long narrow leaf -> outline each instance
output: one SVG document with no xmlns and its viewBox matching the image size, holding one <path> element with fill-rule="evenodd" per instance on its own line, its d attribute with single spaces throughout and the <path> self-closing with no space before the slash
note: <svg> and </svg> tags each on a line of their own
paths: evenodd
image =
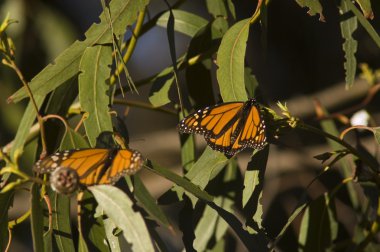
<svg viewBox="0 0 380 252">
<path fill-rule="evenodd" d="M 94 195 L 99 205 L 114 223 L 117 223 L 117 226 L 123 230 L 123 235 L 128 242 L 132 244 L 132 251 L 155 251 L 148 231 L 145 223 L 140 213 L 133 211 L 133 202 L 119 189 L 115 187 L 107 185 L 99 185 L 88 188 Z"/>
<path fill-rule="evenodd" d="M 97 46 L 86 48 L 80 63 L 80 69 L 81 73 L 78 78 L 79 84 L 79 99 L 82 110 L 88 113 L 88 116 L 84 122 L 84 124 L 88 138 L 92 147 L 94 147 L 96 143 L 96 139 L 102 131 L 112 131 L 112 126 L 111 117 L 109 113 L 108 105 L 109 97 L 107 93 L 109 86 L 106 82 L 110 75 L 110 66 L 112 63 L 112 50 L 110 46 L 97 45 Z"/>
<path fill-rule="evenodd" d="M 217 77 L 222 98 L 224 102 L 233 101 L 243 101 L 247 100 L 247 95 L 245 90 L 244 75 L 244 67 L 246 44 L 248 37 L 250 19 L 244 19 L 230 28 L 223 37 L 222 41 L 217 54 L 217 62 L 218 68 L 217 73 Z"/>
<path fill-rule="evenodd" d="M 98 44 L 111 44 L 113 35 L 118 37 L 124 34 L 126 27 L 133 24 L 137 17 L 138 12 L 142 10 L 148 4 L 149 0 L 141 0 L 137 1 L 133 0 L 114 0 L 109 3 L 112 21 L 111 19 L 114 35 L 109 28 L 109 21 L 105 16 L 104 11 L 100 16 L 100 23 L 92 25 L 85 34 L 87 38 L 83 41 L 76 41 L 66 50 L 57 57 L 54 64 L 51 64 L 44 68 L 38 75 L 34 77 L 30 83 L 30 87 L 34 95 L 39 95 L 43 97 L 51 91 L 62 84 L 69 79 L 78 74 L 80 60 L 86 48 Z M 9 102 L 17 102 L 27 97 L 27 93 L 25 88 L 21 88 L 8 99 Z"/>
<path fill-rule="evenodd" d="M 345 20 L 341 21 L 340 24 L 342 36 L 344 40 L 343 48 L 345 55 L 345 61 L 344 66 L 346 73 L 345 72 L 346 87 L 347 89 L 351 87 L 354 83 L 357 64 L 355 56 L 357 49 L 357 41 L 353 37 L 353 33 L 357 28 L 357 19 L 355 15 L 351 17 L 346 17 Z M 347 2 L 351 0 L 342 0 L 340 7 L 342 14 L 346 16 L 350 10 Z"/>
</svg>

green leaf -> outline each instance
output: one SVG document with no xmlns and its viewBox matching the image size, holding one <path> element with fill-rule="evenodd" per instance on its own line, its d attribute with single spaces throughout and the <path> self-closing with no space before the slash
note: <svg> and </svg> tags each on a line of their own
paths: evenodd
<svg viewBox="0 0 380 252">
<path fill-rule="evenodd" d="M 70 199 L 68 196 L 59 194 L 54 192 L 55 191 L 50 190 L 49 197 L 51 201 L 52 207 L 52 229 L 54 230 L 53 234 L 53 238 L 56 245 L 59 251 L 75 251 L 74 243 L 72 237 L 71 227 L 70 220 Z"/>
<path fill-rule="evenodd" d="M 78 149 L 85 148 L 89 148 L 89 146 L 85 139 L 77 132 L 76 132 L 70 128 L 69 128 L 62 139 L 59 149 L 62 150 Z"/>
<path fill-rule="evenodd" d="M 230 13 L 233 19 L 236 19 L 236 13 L 234 4 L 232 0 L 227 0 L 227 5 Z"/>
<path fill-rule="evenodd" d="M 154 107 L 159 107 L 167 104 L 171 102 L 169 96 L 169 91 L 171 87 L 174 82 L 174 75 L 172 72 L 161 77 L 157 78 L 155 82 L 153 83 L 152 88 L 150 92 L 149 100 Z"/>
<path fill-rule="evenodd" d="M 242 200 L 242 204 L 244 209 L 247 214 L 247 222 L 248 232 L 253 233 L 257 233 L 257 229 L 262 229 L 262 217 L 263 213 L 262 198 L 262 194 L 264 177 L 269 153 L 269 146 L 260 151 L 256 151 L 253 155 L 250 162 L 248 164 L 244 177 L 244 186 Z"/>
<path fill-rule="evenodd" d="M 272 250 L 283 236 L 287 230 L 289 226 L 293 223 L 294 219 L 299 216 L 299 215 L 308 205 L 305 203 L 301 204 L 293 211 L 293 212 L 288 219 L 287 223 L 284 225 L 279 233 L 276 237 L 274 241 L 269 249 L 271 252 Z"/>
<path fill-rule="evenodd" d="M 90 186 L 89 189 L 94 195 L 100 207 L 102 207 L 107 216 L 123 230 L 123 235 L 128 242 L 132 244 L 132 251 L 154 251 L 154 249 L 150 236 L 143 218 L 140 213 L 133 210 L 133 202 L 128 198 L 126 194 L 119 189 L 115 187 L 107 185 Z"/>
<path fill-rule="evenodd" d="M 353 12 L 362 26 L 367 32 L 372 39 L 379 48 L 380 48 L 380 36 L 371 24 L 356 7 L 351 1 L 346 1 L 346 3 L 351 11 Z"/>
<path fill-rule="evenodd" d="M 246 89 L 249 97 L 255 97 L 255 91 L 256 89 L 259 85 L 257 80 L 255 76 L 255 75 L 252 74 L 252 69 L 248 67 L 245 67 L 244 76 L 244 80 Z"/>
<path fill-rule="evenodd" d="M 171 171 L 149 161 L 145 168 L 171 181 L 177 185 L 181 187 L 192 194 L 199 199 L 203 200 L 207 202 L 211 202 L 213 201 L 213 197 L 186 179 L 172 172 Z"/>
<path fill-rule="evenodd" d="M 213 150 L 209 147 L 207 147 L 201 156 L 185 176 L 187 178 L 194 184 L 198 186 L 202 189 L 206 187 L 212 176 L 220 172 L 227 163 L 228 161 L 227 157 L 221 153 Z"/>
<path fill-rule="evenodd" d="M 174 23 L 174 30 L 178 32 L 182 33 L 190 37 L 193 37 L 200 29 L 206 25 L 207 25 L 208 21 L 205 19 L 199 16 L 186 11 L 178 10 L 172 10 L 174 17 L 175 22 Z M 157 21 L 157 25 L 166 28 L 168 23 L 168 20 L 170 15 L 170 11 L 168 11 L 161 15 L 160 17 Z"/>
<path fill-rule="evenodd" d="M 79 247 L 82 247 L 83 251 L 110 251 L 107 241 L 107 237 L 105 231 L 105 229 L 102 216 L 95 216 L 96 206 L 97 208 L 97 203 L 95 199 L 89 191 L 85 190 L 83 193 L 83 197 L 79 203 L 81 208 L 81 221 L 82 233 L 83 237 L 79 241 Z"/>
<path fill-rule="evenodd" d="M 86 48 L 99 44 L 112 44 L 112 36 L 114 35 L 118 37 L 123 35 L 127 27 L 133 24 L 137 17 L 138 12 L 142 10 L 148 4 L 149 0 L 141 0 L 137 1 L 131 0 L 112 0 L 110 3 L 110 9 L 113 35 L 109 27 L 110 20 L 107 19 L 104 12 L 100 16 L 100 23 L 92 25 L 85 34 L 86 38 L 84 41 L 76 41 L 67 49 L 57 57 L 54 63 L 49 65 L 33 78 L 29 85 L 34 95 L 44 96 L 74 76 L 78 74 L 79 70 L 80 59 Z M 27 97 L 28 95 L 25 88 L 21 88 L 8 99 L 9 102 L 17 102 Z"/>
<path fill-rule="evenodd" d="M 217 77 L 223 102 L 236 101 L 244 101 L 248 99 L 245 89 L 244 74 L 245 69 L 244 67 L 246 44 L 248 38 L 249 26 L 249 19 L 244 19 L 231 27 L 223 37 L 222 41 L 217 54 L 217 66 L 218 64 Z"/>
<path fill-rule="evenodd" d="M 359 5 L 363 12 L 365 17 L 368 19 L 372 19 L 374 18 L 374 14 L 372 10 L 371 3 L 371 1 L 369 0 L 355 0 Z"/>
<path fill-rule="evenodd" d="M 344 40 L 343 46 L 343 50 L 345 54 L 345 64 L 344 62 L 345 73 L 346 89 L 350 88 L 354 84 L 357 64 L 355 56 L 357 49 L 357 41 L 352 37 L 353 33 L 357 28 L 357 20 L 356 16 L 348 16 L 350 9 L 347 2 L 351 0 L 342 0 L 340 5 L 341 15 L 347 17 L 340 22 L 341 32 L 342 36 Z"/>
<path fill-rule="evenodd" d="M 171 225 L 167 217 L 160 207 L 157 205 L 156 200 L 149 192 L 141 180 L 138 175 L 137 175 L 133 177 L 134 180 L 135 196 L 138 202 L 149 214 L 151 216 L 156 220 L 162 225 L 168 228 L 171 226 Z"/>
<path fill-rule="evenodd" d="M 315 16 L 313 15 L 319 14 L 319 20 L 321 21 L 325 21 L 325 19 L 322 13 L 323 9 L 321 4 L 319 0 L 296 0 L 297 3 L 302 7 L 306 7 L 308 8 L 308 12 L 307 13 L 311 16 Z"/>
<path fill-rule="evenodd" d="M 114 231 L 117 227 L 115 223 L 109 218 L 107 218 L 103 220 L 105 229 L 105 231 L 110 248 L 112 252 L 121 252 L 119 237 L 115 235 L 114 236 Z"/>
<path fill-rule="evenodd" d="M 112 63 L 112 48 L 109 46 L 96 45 L 96 46 L 86 48 L 80 62 L 80 72 L 78 80 L 79 82 L 79 99 L 82 110 L 88 113 L 88 118 L 84 119 L 84 124 L 88 138 L 92 147 L 96 146 L 96 139 L 102 131 L 112 131 L 112 123 L 108 105 L 109 101 L 109 97 L 107 93 L 109 90 L 109 86 L 106 82 L 110 75 L 110 66 Z"/>
<path fill-rule="evenodd" d="M 324 194 L 312 202 L 306 210 L 303 216 L 300 228 L 299 241 L 299 251 L 314 251 L 319 252 L 326 251 L 326 249 L 332 245 L 333 241 L 337 238 L 338 230 L 338 224 L 336 218 L 336 214 L 334 205 L 331 200 L 328 194 Z"/>
<path fill-rule="evenodd" d="M 213 16 L 214 20 L 212 23 L 212 27 L 216 30 L 218 31 L 221 36 L 227 31 L 229 27 L 227 17 L 228 17 L 227 10 L 224 0 L 206 0 L 206 4 L 208 12 Z M 231 7 L 231 5 L 228 6 Z"/>
<path fill-rule="evenodd" d="M 43 236 L 44 232 L 43 213 L 43 208 L 41 204 L 41 195 L 39 191 L 39 185 L 35 183 L 33 183 L 31 189 L 31 214 L 30 219 L 31 229 L 33 244 L 33 250 L 36 251 L 44 251 L 44 243 Z"/>
<path fill-rule="evenodd" d="M 13 159 L 16 152 L 22 153 L 21 152 L 23 151 L 25 143 L 31 127 L 35 120 L 36 116 L 36 112 L 34 107 L 31 101 L 29 101 L 28 105 L 20 122 L 13 144 L 10 155 L 12 159 L 12 161 L 17 161 Z M 44 97 L 38 96 L 35 95 L 34 98 L 37 106 L 39 107 L 43 104 Z"/>
<path fill-rule="evenodd" d="M 219 213 L 214 210 L 210 206 L 206 205 L 205 209 L 202 216 L 197 225 L 194 232 L 195 238 L 193 244 L 195 251 L 205 251 L 210 240 L 213 236 L 217 240 L 222 239 L 222 237 L 225 233 L 229 225 L 217 214 Z M 214 199 L 215 204 L 220 205 L 225 211 L 230 211 L 233 205 L 233 201 L 227 198 L 222 197 L 218 197 Z"/>
</svg>

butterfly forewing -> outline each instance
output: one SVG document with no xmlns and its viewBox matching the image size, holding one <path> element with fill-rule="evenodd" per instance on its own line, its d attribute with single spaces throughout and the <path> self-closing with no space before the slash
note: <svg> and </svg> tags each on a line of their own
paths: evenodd
<svg viewBox="0 0 380 252">
<path fill-rule="evenodd" d="M 226 103 L 212 107 L 207 107 L 192 114 L 182 120 L 179 124 L 179 131 L 183 133 L 198 133 L 203 135 L 209 137 L 215 138 L 224 134 L 230 127 L 239 117 L 239 115 L 244 104 L 243 102 L 234 102 L 232 103 Z"/>
</svg>

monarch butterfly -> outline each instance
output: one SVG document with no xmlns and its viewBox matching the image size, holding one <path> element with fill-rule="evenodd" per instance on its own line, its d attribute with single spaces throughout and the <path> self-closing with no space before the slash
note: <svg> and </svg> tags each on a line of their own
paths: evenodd
<svg viewBox="0 0 380 252">
<path fill-rule="evenodd" d="M 222 152 L 228 156 L 232 156 L 239 152 L 245 148 L 250 147 L 256 149 L 261 149 L 266 145 L 265 124 L 259 109 L 259 107 L 254 97 L 245 102 L 231 102 L 219 104 L 211 107 L 207 107 L 189 115 L 180 122 L 178 126 L 179 131 L 183 133 L 197 133 L 203 135 L 208 145 L 213 149 Z"/>
<path fill-rule="evenodd" d="M 51 173 L 50 180 L 52 188 L 58 192 L 63 193 L 71 193 L 77 189 L 78 185 L 87 186 L 102 184 L 115 184 L 122 176 L 135 174 L 140 169 L 143 163 L 143 158 L 139 152 L 127 149 L 106 149 L 96 148 L 94 149 L 68 150 L 57 152 L 39 161 L 34 165 L 33 170 L 39 173 Z"/>
</svg>

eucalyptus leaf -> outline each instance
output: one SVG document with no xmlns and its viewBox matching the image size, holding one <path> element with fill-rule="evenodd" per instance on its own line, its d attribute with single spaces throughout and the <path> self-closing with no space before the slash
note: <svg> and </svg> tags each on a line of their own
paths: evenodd
<svg viewBox="0 0 380 252">
<path fill-rule="evenodd" d="M 88 117 L 84 120 L 84 124 L 88 138 L 92 147 L 96 146 L 96 139 L 102 131 L 112 131 L 112 124 L 108 106 L 109 100 L 109 95 L 107 94 L 109 87 L 106 82 L 110 75 L 110 66 L 112 63 L 112 50 L 111 46 L 96 45 L 96 46 L 86 48 L 81 59 L 79 67 L 81 72 L 78 79 L 79 83 L 79 99 L 82 110 L 88 113 Z"/>
<path fill-rule="evenodd" d="M 29 85 L 33 94 L 43 97 L 56 88 L 79 73 L 79 68 L 80 60 L 86 48 L 99 44 L 111 44 L 113 35 L 114 36 L 118 37 L 124 34 L 126 27 L 132 25 L 136 19 L 139 12 L 142 11 L 149 2 L 149 0 L 141 0 L 137 1 L 131 0 L 112 0 L 109 5 L 109 10 L 105 10 L 100 16 L 100 23 L 94 24 L 85 33 L 86 39 L 82 41 L 76 41 L 56 58 L 54 64 L 51 64 L 46 67 L 32 79 Z M 25 88 L 21 88 L 8 99 L 9 102 L 17 102 L 27 97 L 28 95 Z M 106 16 L 105 11 L 109 11 L 111 13 L 112 31 L 109 27 L 109 21 Z"/>
<path fill-rule="evenodd" d="M 107 185 L 96 185 L 88 188 L 94 195 L 100 207 L 102 207 L 107 216 L 123 230 L 123 235 L 128 242 L 132 244 L 132 251 L 144 251 L 148 252 L 150 251 L 154 252 L 154 248 L 147 228 L 143 218 L 140 213 L 133 210 L 133 203 L 124 192 L 115 187 Z"/>
<path fill-rule="evenodd" d="M 313 15 L 319 14 L 319 20 L 321 21 L 325 21 L 325 19 L 322 12 L 323 10 L 322 6 L 319 0 L 296 0 L 297 3 L 302 7 L 306 7 L 308 8 L 308 12 L 307 13 L 311 16 L 315 16 Z"/>
<path fill-rule="evenodd" d="M 357 16 L 348 16 L 350 10 L 349 6 L 347 2 L 351 0 L 342 0 L 340 5 L 341 15 L 345 15 L 347 17 L 340 22 L 341 32 L 342 36 L 344 40 L 343 46 L 343 50 L 345 54 L 345 64 L 344 62 L 345 73 L 346 89 L 350 88 L 354 84 L 357 64 L 355 56 L 357 49 L 357 41 L 353 38 L 353 34 L 357 27 Z"/>
<path fill-rule="evenodd" d="M 31 213 L 30 220 L 32 236 L 33 244 L 33 250 L 36 251 L 43 251 L 44 249 L 43 233 L 44 233 L 43 213 L 43 209 L 41 200 L 41 195 L 39 191 L 39 185 L 35 183 L 33 183 L 31 189 Z"/>
<path fill-rule="evenodd" d="M 244 75 L 245 68 L 244 68 L 246 45 L 249 29 L 250 21 L 249 19 L 245 19 L 233 25 L 226 33 L 223 37 L 217 55 L 217 63 L 218 67 L 217 72 L 217 78 L 222 98 L 224 102 L 235 101 L 246 101 L 248 98 L 245 90 Z"/>
<path fill-rule="evenodd" d="M 356 0 L 356 1 L 359 5 L 362 10 L 362 11 L 364 15 L 367 19 L 372 19 L 374 18 L 374 14 L 372 10 L 371 1 L 369 0 Z"/>
<path fill-rule="evenodd" d="M 207 25 L 208 21 L 205 19 L 199 16 L 189 12 L 181 10 L 172 10 L 174 17 L 174 30 L 178 32 L 182 33 L 190 37 L 193 37 L 199 30 L 200 29 L 206 25 Z M 166 28 L 167 26 L 170 14 L 169 10 L 160 16 L 160 17 L 157 21 L 158 26 Z"/>
</svg>

